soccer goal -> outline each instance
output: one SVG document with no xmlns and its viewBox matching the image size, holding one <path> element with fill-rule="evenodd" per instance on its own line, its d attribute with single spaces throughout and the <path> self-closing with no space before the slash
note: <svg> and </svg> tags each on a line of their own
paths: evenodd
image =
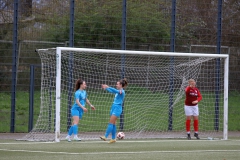
<svg viewBox="0 0 240 160">
<path fill-rule="evenodd" d="M 42 69 L 41 92 L 41 107 L 38 119 L 33 129 L 25 138 L 26 140 L 47 141 L 59 141 L 65 138 L 68 130 L 71 125 L 71 120 L 70 109 L 73 104 L 75 81 L 80 78 L 86 81 L 87 87 L 88 98 L 95 107 L 96 111 L 92 111 L 87 104 L 88 112 L 83 117 L 79 124 L 79 132 L 78 136 L 82 139 L 90 140 L 97 139 L 104 134 L 106 128 L 109 121 L 109 111 L 114 98 L 114 95 L 107 92 L 101 88 L 101 84 L 107 84 L 115 88 L 116 81 L 126 77 L 129 84 L 126 90 L 126 95 L 122 114 L 117 123 L 117 127 L 118 131 L 124 131 L 126 139 L 155 138 L 186 138 L 184 106 L 185 92 L 185 88 L 188 84 L 188 79 L 192 78 L 196 80 L 197 86 L 202 94 L 203 98 L 199 105 L 200 114 L 199 117 L 199 136 L 203 139 L 209 137 L 217 137 L 221 139 L 227 139 L 228 123 L 228 67 L 229 59 L 228 55 L 222 54 L 179 53 L 173 52 L 160 52 L 117 50 L 95 49 L 62 47 L 58 47 L 54 49 L 41 49 L 37 50 L 41 59 Z M 191 122 L 191 132 L 193 132 L 193 122 Z"/>
</svg>

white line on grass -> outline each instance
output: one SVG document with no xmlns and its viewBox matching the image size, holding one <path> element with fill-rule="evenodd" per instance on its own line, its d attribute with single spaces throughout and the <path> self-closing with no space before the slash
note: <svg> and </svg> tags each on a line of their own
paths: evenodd
<svg viewBox="0 0 240 160">
<path fill-rule="evenodd" d="M 11 144 L 15 145 L 20 144 L 18 145 L 23 145 L 28 144 L 26 145 L 31 144 L 42 144 L 47 143 L 45 144 L 57 143 L 55 142 L 26 142 L 28 143 L 25 142 L 23 143 L 0 143 L 0 145 L 2 145 L 6 144 L 11 145 Z"/>
<path fill-rule="evenodd" d="M 117 143 L 151 143 L 164 142 L 179 141 L 193 142 L 194 141 L 207 141 L 205 140 L 190 140 L 192 141 L 186 140 L 155 140 L 143 141 L 135 140 L 137 141 L 123 140 L 118 140 Z M 0 143 L 0 145 L 23 145 L 28 144 L 26 145 L 30 144 L 28 145 L 33 144 L 44 144 L 44 143 L 48 144 L 51 143 L 49 144 L 54 143 L 58 143 L 60 142 L 32 142 L 16 143 L 12 142 L 14 143 Z M 90 143 L 107 143 L 103 141 L 90 141 L 92 140 L 88 141 L 87 140 L 85 141 L 78 142 L 80 141 L 73 142 L 75 141 L 71 142 L 67 142 L 68 143 L 87 143 L 85 144 Z M 221 141 L 219 140 L 210 140 L 213 141 Z M 67 141 L 61 141 L 60 144 L 61 142 L 65 142 Z"/>
<path fill-rule="evenodd" d="M 199 140 L 117 140 L 117 143 L 152 143 L 167 142 L 184 142 L 188 143 L 197 142 L 212 142 L 227 141 L 238 141 L 236 140 L 223 140 L 219 139 L 213 140 L 201 139 Z M 74 142 L 77 143 L 106 143 L 106 141 L 105 141 L 99 140 L 101 141 L 95 140 L 94 141 L 88 140 L 90 141 L 86 140 L 87 141 L 83 140 L 80 142 Z M 61 142 L 63 142 L 62 140 Z M 68 141 L 67 143 L 69 143 Z"/>
<path fill-rule="evenodd" d="M 240 150 L 200 150 L 184 151 L 146 151 L 130 152 L 87 152 L 79 153 L 63 152 L 57 152 L 43 151 L 39 151 L 23 150 L 14 150 L 4 149 L 0 149 L 0 151 L 16 152 L 20 152 L 35 153 L 42 153 L 55 154 L 59 154 L 76 155 L 86 155 L 93 154 L 91 155 L 102 154 L 140 154 L 157 153 L 194 153 L 199 152 L 197 153 L 208 152 L 240 152 Z"/>
<path fill-rule="evenodd" d="M 203 139 L 201 140 L 119 140 L 116 142 L 121 143 L 151 143 L 155 142 L 153 143 L 164 142 L 173 142 L 171 141 L 178 142 L 184 142 L 188 143 L 188 142 L 190 143 L 194 141 L 198 142 L 203 141 L 215 142 L 220 141 L 225 141 L 223 140 L 209 140 Z M 20 144 L 18 145 L 25 144 L 42 144 L 47 143 L 45 144 L 54 143 L 58 143 L 60 142 L 26 142 L 22 143 L 0 143 L 0 145 L 4 145 L 8 144 L 9 145 L 13 144 L 15 145 Z M 103 141 L 99 141 L 93 140 L 95 141 L 88 140 L 90 141 L 86 140 L 87 141 L 83 140 L 80 142 L 74 142 L 77 143 L 107 143 Z M 229 141 L 240 141 L 238 140 L 226 140 Z M 65 141 L 61 141 L 60 143 L 63 142 L 67 142 Z M 69 143 L 68 141 L 67 143 Z"/>
</svg>

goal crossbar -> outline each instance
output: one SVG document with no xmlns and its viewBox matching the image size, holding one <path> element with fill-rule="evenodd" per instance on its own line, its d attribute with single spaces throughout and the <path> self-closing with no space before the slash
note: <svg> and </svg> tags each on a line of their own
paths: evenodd
<svg viewBox="0 0 240 160">
<path fill-rule="evenodd" d="M 127 54 L 144 55 L 155 55 L 172 56 L 181 56 L 198 57 L 204 57 L 221 58 L 227 58 L 230 56 L 226 54 L 219 54 L 201 53 L 191 53 L 173 52 L 159 52 L 145 51 L 141 51 L 123 50 L 119 50 L 101 49 L 83 48 L 64 47 L 57 47 L 57 52 L 66 51 L 82 51 L 90 53 L 90 52 L 99 53 L 104 53 L 121 54 Z M 40 48 L 39 50 L 41 50 Z M 42 50 L 44 50 L 43 48 Z"/>
</svg>

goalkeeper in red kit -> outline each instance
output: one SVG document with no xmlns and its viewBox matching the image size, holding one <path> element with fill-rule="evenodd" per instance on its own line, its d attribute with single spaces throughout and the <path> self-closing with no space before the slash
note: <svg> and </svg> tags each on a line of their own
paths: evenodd
<svg viewBox="0 0 240 160">
<path fill-rule="evenodd" d="M 186 125 L 187 139 L 190 140 L 191 138 L 190 131 L 191 119 L 193 116 L 194 124 L 194 137 L 196 137 L 196 139 L 200 139 L 198 135 L 198 114 L 199 116 L 198 101 L 199 103 L 202 99 L 202 96 L 198 88 L 196 88 L 196 83 L 194 79 L 189 79 L 188 82 L 189 85 L 186 87 L 185 91 L 186 95 L 185 104 L 184 108 L 186 117 Z"/>
</svg>

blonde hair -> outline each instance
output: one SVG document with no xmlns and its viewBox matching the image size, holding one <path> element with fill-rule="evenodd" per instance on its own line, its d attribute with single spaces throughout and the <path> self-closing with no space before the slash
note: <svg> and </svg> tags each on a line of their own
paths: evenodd
<svg viewBox="0 0 240 160">
<path fill-rule="evenodd" d="M 191 82 L 195 82 L 195 80 L 194 79 L 190 79 L 189 78 L 188 83 Z"/>
</svg>

